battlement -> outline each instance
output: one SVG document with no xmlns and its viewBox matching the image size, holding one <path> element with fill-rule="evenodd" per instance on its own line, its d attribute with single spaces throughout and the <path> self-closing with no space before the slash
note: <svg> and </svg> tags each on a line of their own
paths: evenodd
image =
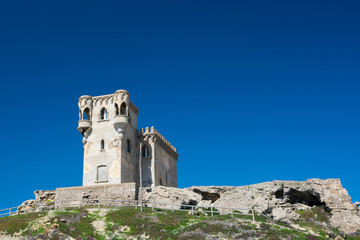
<svg viewBox="0 0 360 240">
<path fill-rule="evenodd" d="M 152 126 L 150 129 L 147 126 L 144 131 L 144 128 L 139 129 L 141 130 L 140 131 L 139 135 L 144 137 L 147 138 L 151 137 L 151 138 L 171 154 L 177 158 L 179 156 L 177 152 L 177 149 L 161 134 Z"/>
<path fill-rule="evenodd" d="M 80 108 L 82 107 L 89 106 L 93 107 L 99 105 L 108 104 L 112 104 L 119 100 L 121 101 L 125 101 L 129 98 L 130 94 L 125 90 L 118 90 L 113 94 L 101 95 L 92 97 L 88 95 L 84 95 L 79 98 L 78 104 Z M 130 110 L 132 110 L 137 116 L 139 112 L 139 110 L 129 99 L 128 101 Z"/>
</svg>

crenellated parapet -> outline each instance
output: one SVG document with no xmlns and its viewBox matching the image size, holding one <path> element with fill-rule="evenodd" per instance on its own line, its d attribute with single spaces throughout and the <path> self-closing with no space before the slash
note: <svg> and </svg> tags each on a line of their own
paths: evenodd
<svg viewBox="0 0 360 240">
<path fill-rule="evenodd" d="M 142 128 L 140 130 L 139 136 L 144 138 L 147 141 L 151 139 L 152 141 L 156 143 L 160 146 L 167 152 L 176 159 L 177 159 L 179 155 L 178 156 L 177 150 L 169 141 L 152 126 L 150 129 L 148 127 L 144 128 L 146 129 Z"/>
<path fill-rule="evenodd" d="M 130 94 L 125 90 L 117 90 L 114 94 L 110 94 L 98 96 L 90 97 L 92 96 L 85 95 L 80 97 L 78 103 L 81 114 L 87 108 L 89 108 L 91 114 L 91 110 L 96 106 L 100 106 L 112 104 L 117 104 L 120 112 L 121 105 L 125 102 L 126 110 L 128 112 L 128 108 L 137 115 L 139 114 L 139 110 L 130 100 Z M 80 118 L 81 120 L 81 115 Z"/>
</svg>

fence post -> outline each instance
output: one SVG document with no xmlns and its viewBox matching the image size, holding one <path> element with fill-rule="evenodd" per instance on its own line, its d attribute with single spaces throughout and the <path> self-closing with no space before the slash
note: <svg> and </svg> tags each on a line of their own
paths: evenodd
<svg viewBox="0 0 360 240">
<path fill-rule="evenodd" d="M 192 215 L 194 215 L 194 210 L 192 205 L 191 211 L 192 209 Z"/>
<path fill-rule="evenodd" d="M 174 212 L 174 205 L 172 205 L 172 212 Z"/>
<path fill-rule="evenodd" d="M 213 207 L 211 207 L 211 216 L 213 216 Z"/>
<path fill-rule="evenodd" d="M 152 202 L 152 211 L 154 211 L 154 204 Z"/>
<path fill-rule="evenodd" d="M 81 201 L 83 200 L 80 200 L 79 203 L 79 210 L 81 207 Z"/>
<path fill-rule="evenodd" d="M 9 208 L 9 216 L 11 216 L 11 208 Z"/>
<path fill-rule="evenodd" d="M 98 211 L 100 208 L 100 200 L 98 200 Z"/>
<path fill-rule="evenodd" d="M 231 209 L 231 218 L 233 218 L 233 209 Z"/>
<path fill-rule="evenodd" d="M 252 209 L 252 214 L 253 222 L 255 222 L 254 211 L 254 209 Z"/>
</svg>

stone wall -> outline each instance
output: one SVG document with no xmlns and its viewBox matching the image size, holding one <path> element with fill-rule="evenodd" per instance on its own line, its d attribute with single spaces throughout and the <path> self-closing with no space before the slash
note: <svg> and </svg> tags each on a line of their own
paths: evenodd
<svg viewBox="0 0 360 240">
<path fill-rule="evenodd" d="M 136 200 L 137 196 L 136 183 L 123 183 L 121 184 L 111 184 L 88 186 L 61 188 L 56 188 L 56 198 L 55 196 L 56 207 L 60 207 L 67 204 L 79 204 L 79 200 L 82 200 L 83 203 L 96 203 L 97 199 L 108 200 Z M 71 201 L 75 199 L 77 201 Z"/>
<path fill-rule="evenodd" d="M 177 187 L 177 159 L 175 158 L 157 143 L 155 143 L 155 185 L 157 186 L 159 185 L 171 187 Z"/>
</svg>

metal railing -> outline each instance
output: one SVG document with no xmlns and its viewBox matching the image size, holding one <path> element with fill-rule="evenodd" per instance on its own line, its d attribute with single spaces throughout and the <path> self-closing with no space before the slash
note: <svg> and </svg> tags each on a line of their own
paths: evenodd
<svg viewBox="0 0 360 240">
<path fill-rule="evenodd" d="M 97 207 L 98 209 L 106 207 L 109 208 L 115 208 L 116 210 L 120 207 L 133 207 L 137 208 L 141 206 L 141 202 L 136 200 L 117 200 L 95 199 L 76 199 L 72 200 L 60 200 L 52 202 L 39 203 L 26 205 L 21 207 L 22 209 L 19 210 L 20 207 L 14 207 L 0 210 L 0 217 L 9 216 L 25 213 L 40 212 L 54 209 L 58 209 L 71 207 L 75 208 L 88 207 Z M 232 218 L 237 215 L 242 215 L 251 216 L 253 221 L 255 221 L 255 213 L 253 209 L 239 208 L 234 208 L 215 206 L 201 206 L 182 204 L 177 204 L 157 202 L 143 202 L 143 207 L 151 209 L 153 211 L 160 209 L 162 210 L 179 211 L 187 211 L 193 215 L 197 213 L 207 213 L 211 216 L 222 214 L 220 215 L 230 214 Z"/>
</svg>

